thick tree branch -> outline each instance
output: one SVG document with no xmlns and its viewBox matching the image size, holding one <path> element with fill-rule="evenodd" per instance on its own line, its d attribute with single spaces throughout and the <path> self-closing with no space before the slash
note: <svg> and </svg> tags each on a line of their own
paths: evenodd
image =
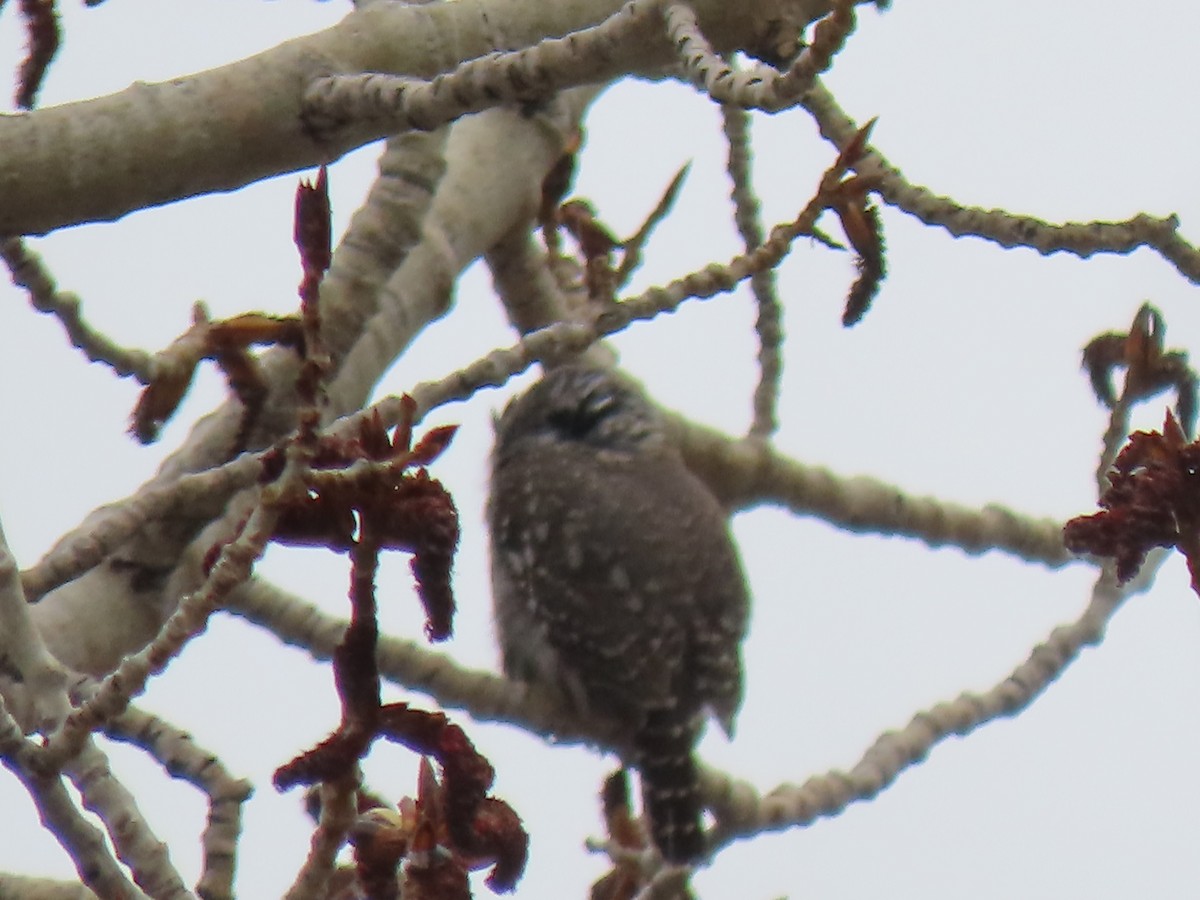
<svg viewBox="0 0 1200 900">
<path fill-rule="evenodd" d="M 376 313 L 366 322 L 329 390 L 329 413 L 342 416 L 363 406 L 380 377 L 426 325 L 448 312 L 455 280 L 472 261 L 487 252 L 516 223 L 529 222 L 538 201 L 538 189 L 545 174 L 561 154 L 566 132 L 573 127 L 596 92 L 589 88 L 569 92 L 547 110 L 530 116 L 511 109 L 494 109 L 455 124 L 446 145 L 447 170 L 421 227 L 424 238 L 380 286 Z M 505 158 L 515 145 L 524 148 L 519 158 Z"/>
<path fill-rule="evenodd" d="M 474 0 L 467 2 L 418 5 L 383 3 L 360 7 L 331 29 L 291 41 L 231 65 L 163 83 L 139 84 L 110 96 L 0 118 L 0 235 L 41 234 L 67 225 L 116 219 L 132 211 L 206 193 L 233 190 L 266 177 L 314 166 L 389 134 L 388 127 L 369 122 L 351 122 L 334 135 L 318 140 L 306 125 L 302 100 L 313 81 L 327 75 L 378 72 L 429 78 L 495 50 L 515 50 L 592 26 L 621 8 L 618 0 Z M 811 10 L 810 20 L 828 11 L 825 0 L 752 0 L 734 5 L 718 0 L 702 0 L 695 5 L 701 25 L 719 52 L 753 44 L 783 6 Z M 674 55 L 661 27 L 621 42 L 605 67 L 588 72 L 588 80 L 610 80 L 628 73 L 647 73 L 671 62 Z"/>
<path fill-rule="evenodd" d="M 97 900 L 96 894 L 82 884 L 8 873 L 0 873 L 0 896 L 14 900 Z"/>
<path fill-rule="evenodd" d="M 69 710 L 66 688 L 68 674 L 49 651 L 32 619 L 15 561 L 10 551 L 2 528 L 0 528 L 0 695 L 25 732 L 48 731 L 56 727 Z"/>
</svg>

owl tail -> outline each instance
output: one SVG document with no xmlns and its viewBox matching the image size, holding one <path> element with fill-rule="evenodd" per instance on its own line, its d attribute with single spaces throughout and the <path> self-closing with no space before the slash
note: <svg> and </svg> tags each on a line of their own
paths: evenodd
<svg viewBox="0 0 1200 900">
<path fill-rule="evenodd" d="M 698 733 L 693 716 L 683 716 L 678 708 L 652 710 L 634 742 L 635 762 L 641 778 L 643 808 L 654 844 L 670 864 L 693 864 L 705 854 L 705 837 L 702 830 L 699 780 L 693 749 Z"/>
</svg>

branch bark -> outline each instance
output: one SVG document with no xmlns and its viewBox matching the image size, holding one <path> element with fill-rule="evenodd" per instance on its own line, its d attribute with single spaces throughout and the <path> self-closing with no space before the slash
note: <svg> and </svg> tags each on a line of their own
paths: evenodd
<svg viewBox="0 0 1200 900">
<path fill-rule="evenodd" d="M 210 192 L 231 191 L 264 178 L 327 163 L 390 132 L 385 123 L 366 121 L 348 123 L 334 134 L 318 139 L 306 126 L 301 110 L 305 91 L 316 79 L 336 74 L 379 72 L 429 78 L 492 51 L 523 48 L 597 24 L 622 6 L 615 0 L 471 0 L 437 5 L 373 4 L 358 8 L 333 28 L 288 42 L 231 65 L 158 84 L 137 83 L 115 95 L 0 118 L 0 235 L 42 234 L 71 224 L 118 219 L 132 211 Z M 720 0 L 697 0 L 694 5 L 702 27 L 719 52 L 750 45 L 787 9 L 801 9 L 810 20 L 829 10 L 827 0 L 748 0 L 734 5 Z M 650 29 L 619 44 L 594 80 L 610 80 L 629 73 L 651 74 L 675 59 L 664 29 Z"/>
</svg>

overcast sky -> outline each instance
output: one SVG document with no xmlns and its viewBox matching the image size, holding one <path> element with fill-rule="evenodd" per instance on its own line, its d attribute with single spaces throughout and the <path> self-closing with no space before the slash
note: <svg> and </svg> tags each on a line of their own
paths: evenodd
<svg viewBox="0 0 1200 900">
<path fill-rule="evenodd" d="M 1093 470 L 1106 418 L 1079 369 L 1079 349 L 1098 332 L 1124 329 L 1147 298 L 1164 311 L 1170 347 L 1200 346 L 1198 291 L 1150 251 L 1082 260 L 958 239 L 885 208 L 889 276 L 873 308 L 854 330 L 840 327 L 841 305 L 854 271 L 848 257 L 802 241 L 779 271 L 788 335 L 779 447 L 801 461 L 890 480 L 906 491 L 975 505 L 996 500 L 1024 513 L 1061 519 L 1094 509 Z M 1025 713 L 942 745 L 883 794 L 837 818 L 726 850 L 695 882 L 702 897 L 953 898 L 1190 896 L 1200 878 L 1200 606 L 1177 559 L 1163 568 L 1155 588 L 1116 614 L 1104 645 L 1088 652 Z M 1200 7 L 1173 3 L 899 1 L 884 15 L 869 9 L 826 82 L 858 121 L 878 115 L 873 141 L 910 179 L 963 202 L 1060 220 L 1122 220 L 1138 212 L 1180 214 L 1185 237 L 1200 241 L 1200 206 L 1193 161 L 1200 125 L 1193 101 Z M 1002 680 L 1056 624 L 1074 619 L 1087 602 L 1093 572 L 1079 565 L 1054 573 L 995 554 L 974 558 L 904 540 L 856 536 L 765 508 L 738 516 L 735 525 L 755 599 L 746 653 L 748 691 L 734 742 L 709 734 L 705 759 L 764 788 L 852 765 L 880 731 L 900 727 L 919 709 Z M 135 214 L 116 224 L 71 228 L 35 242 L 64 287 L 81 293 L 89 319 L 119 342 L 158 350 L 187 326 L 192 302 L 203 297 L 215 315 L 294 309 L 299 269 L 291 239 L 293 175 L 238 191 Z M 207 371 L 157 446 L 140 448 L 124 432 L 137 387 L 89 364 L 6 282 L 0 286 L 0 382 L 7 422 L 0 455 L 0 519 L 20 566 L 30 565 L 95 505 L 128 495 L 224 394 L 220 378 Z M 244 898 L 279 896 L 305 854 L 310 830 L 296 794 L 277 795 L 268 782 L 273 768 L 325 735 L 338 716 L 329 669 L 222 614 L 139 702 L 183 727 L 259 788 L 248 807 L 238 886 Z M 620 234 L 632 232 L 681 163 L 694 160 L 676 209 L 651 242 L 635 290 L 734 254 L 718 118 L 710 104 L 682 85 L 631 83 L 612 88 L 593 107 L 576 187 Z M 211 67 L 338 21 L 345 2 L 139 4 L 113 0 L 95 10 L 63 3 L 65 43 L 40 100 L 50 106 Z M 479 725 L 457 715 L 498 771 L 497 789 L 529 823 L 532 858 L 520 897 L 581 897 L 604 864 L 581 849 L 583 837 L 601 832 L 594 794 L 613 761 L 581 749 L 552 748 L 509 727 Z M 741 290 L 630 330 L 614 341 L 624 361 L 665 403 L 736 434 L 749 424 L 755 345 L 749 296 Z M 455 574 L 460 613 L 450 651 L 472 666 L 495 667 L 481 517 L 491 416 L 510 391 L 491 391 L 430 418 L 464 426 L 436 470 L 461 507 L 465 535 Z M 386 394 L 447 373 L 511 338 L 483 270 L 460 282 L 455 310 L 428 331 L 380 388 Z M 802 109 L 755 120 L 758 182 L 768 223 L 795 216 L 835 155 Z M 190 884 L 197 878 L 203 799 L 125 747 L 112 747 L 114 766 L 128 781 Z M 70 862 L 44 832 L 15 778 L 0 771 L 0 869 L 70 876 Z M 338 615 L 346 614 L 346 560 L 321 551 L 271 550 L 260 571 Z M 421 627 L 403 556 L 386 560 L 380 589 L 385 627 L 415 637 Z M 330 168 L 336 227 L 341 230 L 371 181 L 376 147 L 367 147 Z M 412 792 L 414 764 L 403 749 L 380 747 L 365 766 L 370 785 L 393 799 Z M 0 72 L 14 72 L 24 40 L 13 3 L 0 16 Z M 1138 411 L 1140 427 L 1161 423 L 1165 398 Z"/>
</svg>

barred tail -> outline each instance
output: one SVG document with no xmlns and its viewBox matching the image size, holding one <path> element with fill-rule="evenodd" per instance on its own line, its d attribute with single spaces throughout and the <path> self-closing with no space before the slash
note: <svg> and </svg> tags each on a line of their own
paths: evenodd
<svg viewBox="0 0 1200 900">
<path fill-rule="evenodd" d="M 676 864 L 691 864 L 705 854 L 705 840 L 701 823 L 701 807 L 697 766 L 692 753 L 697 733 L 692 717 L 682 717 L 678 709 L 659 709 L 651 712 L 644 726 L 635 738 L 636 765 L 640 774 L 644 812 L 648 820 L 652 840 L 667 861 Z"/>
</svg>

